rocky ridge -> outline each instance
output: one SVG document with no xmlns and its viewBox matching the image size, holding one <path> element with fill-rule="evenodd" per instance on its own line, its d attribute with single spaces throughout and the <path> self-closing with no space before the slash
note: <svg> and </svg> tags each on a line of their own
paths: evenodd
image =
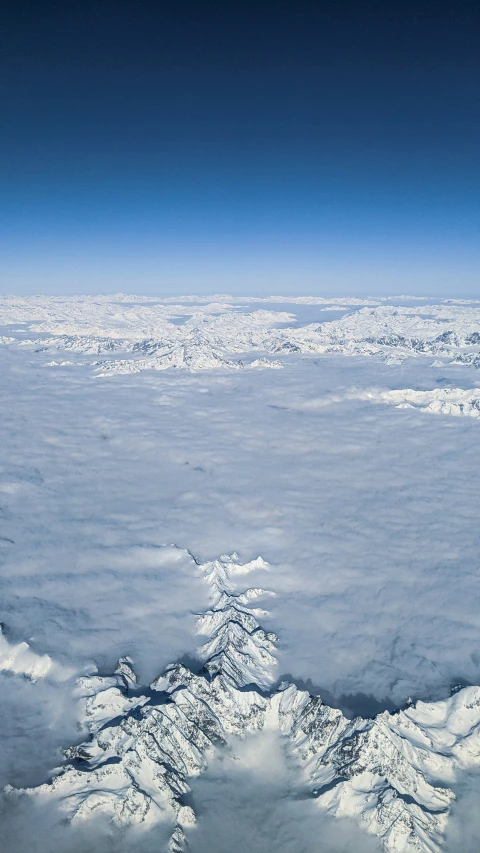
<svg viewBox="0 0 480 853">
<path fill-rule="evenodd" d="M 281 733 L 284 747 L 297 771 L 297 787 L 333 815 L 354 817 L 364 829 L 380 838 L 386 851 L 409 853 L 434 853 L 440 850 L 449 810 L 454 797 L 451 787 L 459 770 L 480 766 L 480 687 L 466 687 L 443 702 L 419 703 L 395 714 L 384 712 L 371 719 L 347 719 L 340 710 L 325 705 L 320 698 L 285 682 L 274 688 L 276 635 L 262 628 L 259 620 L 268 614 L 257 603 L 272 593 L 257 586 L 238 593 L 235 578 L 253 571 L 269 569 L 261 558 L 242 565 L 235 554 L 197 566 L 211 588 L 211 608 L 198 616 L 198 632 L 205 639 L 198 653 L 202 665 L 198 672 L 179 663 L 173 664 L 146 689 L 139 689 L 130 659 L 121 659 L 115 672 L 109 678 L 95 674 L 79 679 L 77 687 L 90 737 L 85 743 L 65 750 L 65 764 L 56 771 L 52 782 L 25 792 L 40 803 L 55 803 L 72 823 L 106 816 L 117 827 L 141 826 L 147 832 L 162 824 L 171 827 L 169 853 L 181 853 L 188 845 L 189 829 L 196 821 L 188 780 L 205 771 L 216 749 L 229 749 L 236 739 L 255 731 L 275 730 Z"/>
</svg>

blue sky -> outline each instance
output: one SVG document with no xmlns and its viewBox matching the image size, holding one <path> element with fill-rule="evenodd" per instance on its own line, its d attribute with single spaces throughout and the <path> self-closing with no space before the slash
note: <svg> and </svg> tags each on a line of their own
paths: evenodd
<svg viewBox="0 0 480 853">
<path fill-rule="evenodd" d="M 22 2 L 8 15 L 1 55 L 3 62 L 0 233 L 0 288 L 2 292 L 129 292 L 170 294 L 178 292 L 289 293 L 358 293 L 401 292 L 467 295 L 479 294 L 480 228 L 480 136 L 479 61 L 475 44 L 480 16 L 472 4 L 270 3 L 235 6 L 134 2 L 63 4 L 47 1 L 44 5 Z"/>
</svg>

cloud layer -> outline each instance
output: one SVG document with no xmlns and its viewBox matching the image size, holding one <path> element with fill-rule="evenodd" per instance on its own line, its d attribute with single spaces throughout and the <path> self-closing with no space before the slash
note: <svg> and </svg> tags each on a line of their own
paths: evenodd
<svg viewBox="0 0 480 853">
<path fill-rule="evenodd" d="M 196 613 L 205 609 L 205 590 L 192 573 L 192 558 L 173 543 L 205 560 L 236 550 L 243 562 L 262 554 L 271 566 L 268 586 L 275 590 L 266 624 L 281 630 L 277 674 L 305 680 L 346 709 L 360 693 L 381 703 L 402 704 L 410 695 L 434 699 L 447 694 L 453 681 L 480 683 L 480 620 L 477 607 L 480 573 L 478 522 L 478 422 L 472 417 L 428 416 L 416 408 L 454 397 L 457 406 L 479 385 L 474 365 L 412 352 L 394 363 L 385 363 L 385 346 L 369 357 L 347 358 L 344 352 L 278 353 L 284 370 L 183 372 L 177 370 L 113 376 L 101 383 L 94 375 L 98 351 L 60 358 L 84 363 L 45 369 L 53 353 L 8 343 L 1 351 L 0 501 L 1 619 L 5 626 L 2 650 L 10 672 L 1 672 L 6 722 L 0 733 L 4 782 L 38 784 L 58 761 L 61 746 L 81 739 L 67 674 L 93 664 L 107 672 L 122 654 L 130 654 L 145 684 L 169 662 L 196 650 L 192 634 Z M 34 339 L 29 324 L 43 322 L 38 304 L 25 302 L 4 312 L 5 338 Z M 104 318 L 95 333 L 116 341 L 119 326 L 128 324 L 130 307 L 109 302 L 110 329 Z M 47 304 L 52 328 L 57 314 L 64 325 L 73 310 L 76 327 L 82 320 L 82 304 Z M 415 315 L 385 311 L 368 322 L 408 323 L 428 321 Z M 443 319 L 458 312 L 457 332 L 466 327 L 463 307 L 444 305 Z M 141 336 L 148 333 L 148 309 L 143 305 Z M 222 327 L 234 328 L 232 305 Z M 196 311 L 193 303 L 177 303 L 174 312 L 187 305 L 189 316 Z M 91 335 L 93 307 L 84 324 Z M 358 323 L 352 315 L 342 326 Z"/>
</svg>

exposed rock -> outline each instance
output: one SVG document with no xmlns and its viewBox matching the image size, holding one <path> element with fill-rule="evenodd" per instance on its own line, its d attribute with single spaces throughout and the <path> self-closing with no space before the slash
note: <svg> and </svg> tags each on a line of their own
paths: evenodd
<svg viewBox="0 0 480 853">
<path fill-rule="evenodd" d="M 182 664 L 173 664 L 151 684 L 149 695 L 129 698 L 128 692 L 136 683 L 130 659 L 123 657 L 111 678 L 95 674 L 80 679 L 78 689 L 83 697 L 85 720 L 91 733 L 90 741 L 65 751 L 66 762 L 51 783 L 27 791 L 36 800 L 55 800 L 70 821 L 89 820 L 102 813 L 119 827 L 141 823 L 148 828 L 164 822 L 171 823 L 170 853 L 186 851 L 188 828 L 195 823 L 195 812 L 185 799 L 189 792 L 188 779 L 205 771 L 217 748 L 229 748 L 233 737 L 244 737 L 249 731 L 278 730 L 303 785 L 324 811 L 357 819 L 364 829 L 380 838 L 386 851 L 410 853 L 434 853 L 440 849 L 453 794 L 450 787 L 458 769 L 480 766 L 480 687 L 464 688 L 445 701 L 428 704 L 422 702 L 397 713 L 384 712 L 371 719 L 347 719 L 341 712 L 322 703 L 322 699 L 285 682 L 273 691 L 275 635 L 262 629 L 257 618 L 267 612 L 250 605 L 269 593 L 257 587 L 238 594 L 234 584 L 235 576 L 268 567 L 261 558 L 243 566 L 234 554 L 199 566 L 211 588 L 211 608 L 198 617 L 198 632 L 208 638 L 200 649 L 205 671 L 196 674 Z"/>
</svg>

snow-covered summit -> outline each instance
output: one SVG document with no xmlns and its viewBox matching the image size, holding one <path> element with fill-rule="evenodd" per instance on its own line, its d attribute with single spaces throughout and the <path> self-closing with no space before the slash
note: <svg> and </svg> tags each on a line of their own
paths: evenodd
<svg viewBox="0 0 480 853">
<path fill-rule="evenodd" d="M 189 829 L 196 821 L 188 780 L 206 770 L 217 749 L 231 749 L 235 738 L 273 729 L 279 732 L 296 774 L 296 787 L 332 815 L 354 817 L 365 830 L 379 837 L 385 850 L 406 853 L 433 853 L 440 850 L 453 796 L 451 785 L 460 769 L 480 767 L 480 688 L 470 686 L 441 702 L 417 704 L 395 714 L 384 712 L 372 719 L 347 719 L 340 710 L 325 705 L 320 698 L 285 682 L 272 690 L 275 673 L 275 634 L 265 631 L 257 620 L 268 613 L 256 605 L 271 593 L 258 587 L 238 592 L 235 579 L 244 574 L 269 568 L 261 558 L 243 565 L 234 554 L 198 566 L 211 590 L 211 607 L 198 618 L 198 631 L 206 640 L 198 652 L 205 667 L 198 673 L 179 663 L 170 665 L 141 696 L 129 658 L 123 658 L 110 678 L 95 674 L 78 680 L 90 739 L 65 751 L 65 764 L 57 772 L 52 782 L 26 792 L 40 804 L 54 801 L 70 822 L 89 821 L 103 814 L 117 827 L 140 826 L 146 831 L 169 826 L 171 853 L 186 850 Z"/>
<path fill-rule="evenodd" d="M 37 353 L 69 350 L 86 356 L 103 355 L 104 359 L 93 363 L 98 376 L 172 369 L 188 371 L 280 367 L 286 359 L 300 355 L 374 356 L 390 364 L 396 364 L 408 358 L 437 357 L 458 365 L 480 368 L 480 308 L 477 301 L 443 300 L 436 302 L 409 299 L 406 304 L 379 299 L 362 299 L 276 298 L 252 301 L 231 297 L 160 299 L 117 296 L 108 297 L 72 297 L 61 299 L 54 297 L 0 297 L 0 324 L 9 333 L 0 337 L 0 345 L 26 347 Z M 316 322 L 314 310 L 304 324 L 296 321 L 295 306 L 307 304 L 324 316 Z M 58 360 L 46 362 L 50 367 L 58 366 Z"/>
</svg>

